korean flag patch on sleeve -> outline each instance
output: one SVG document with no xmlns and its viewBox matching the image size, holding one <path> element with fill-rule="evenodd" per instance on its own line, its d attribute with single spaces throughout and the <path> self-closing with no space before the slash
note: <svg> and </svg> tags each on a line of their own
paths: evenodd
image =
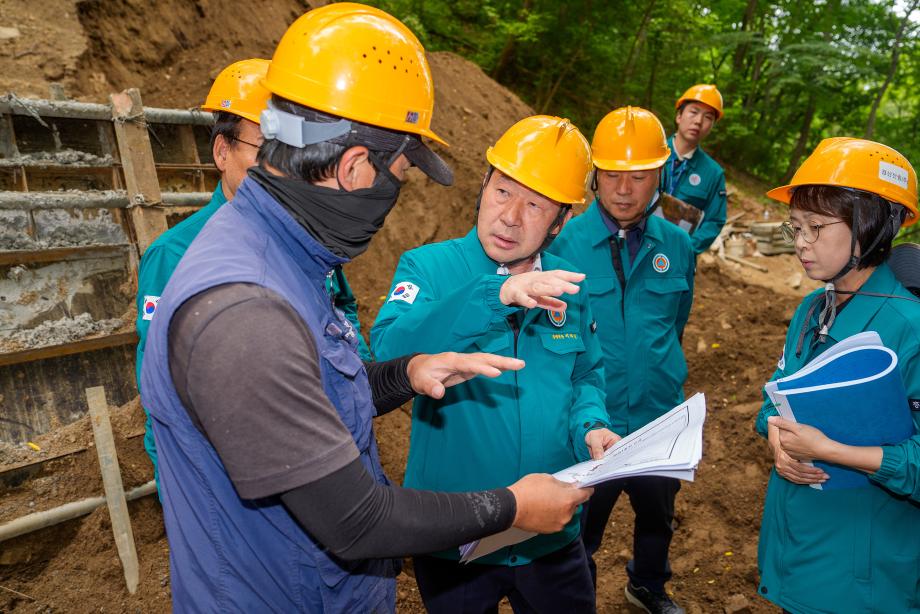
<svg viewBox="0 0 920 614">
<path fill-rule="evenodd" d="M 415 301 L 420 291 L 419 287 L 411 282 L 401 281 L 396 284 L 387 302 L 402 301 L 411 304 Z"/>
<path fill-rule="evenodd" d="M 143 310 L 142 317 L 143 320 L 152 320 L 155 314 L 160 297 L 158 296 L 146 295 L 143 302 L 142 309 Z"/>
</svg>

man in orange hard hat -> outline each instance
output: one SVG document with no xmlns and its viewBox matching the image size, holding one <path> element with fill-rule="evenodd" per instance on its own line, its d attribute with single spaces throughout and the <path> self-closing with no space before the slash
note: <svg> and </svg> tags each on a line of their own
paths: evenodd
<svg viewBox="0 0 920 614">
<path fill-rule="evenodd" d="M 669 154 L 664 129 L 653 113 L 637 107 L 624 107 L 611 112 L 600 121 L 592 142 L 596 198 L 587 211 L 568 224 L 551 250 L 584 272 L 603 353 L 607 411 L 612 430 L 623 437 L 635 432 L 683 401 L 683 385 L 688 374 L 680 340 L 692 306 L 695 259 L 688 234 L 655 214 L 661 175 Z M 627 493 L 635 515 L 633 558 L 627 565 L 626 599 L 653 614 L 684 614 L 664 589 L 671 575 L 668 559 L 675 499 L 681 484 L 677 479 L 657 476 L 618 479 L 597 486 L 583 516 L 583 540 L 596 578 L 594 555 L 599 548 L 611 512 L 621 493 Z"/>
<path fill-rule="evenodd" d="M 588 297 L 578 286 L 585 276 L 545 250 L 571 216 L 571 205 L 584 202 L 587 180 L 592 171 L 589 145 L 578 129 L 566 119 L 538 115 L 518 121 L 485 153 L 490 166 L 479 195 L 477 225 L 464 237 L 414 249 L 401 256 L 389 295 L 371 331 L 372 347 L 379 357 L 394 357 L 405 351 L 484 351 L 525 360 L 528 368 L 492 380 L 478 379 L 456 386 L 442 399 L 419 397 L 413 406 L 412 435 L 405 481 L 408 487 L 464 492 L 506 484 L 534 471 L 553 473 L 588 458 L 597 458 L 618 439 L 608 428 L 602 388 L 601 351 Z M 516 612 L 593 612 L 596 602 L 576 516 L 555 532 L 499 549 L 465 565 L 457 547 L 414 559 L 414 569 L 420 592 L 428 611 L 445 613 L 492 612 L 506 596 Z"/>
<path fill-rule="evenodd" d="M 441 398 L 446 388 L 479 375 L 494 376 L 523 367 L 520 360 L 487 354 L 408 355 L 387 362 L 361 363 L 354 328 L 332 301 L 324 283 L 334 269 L 362 253 L 396 202 L 405 175 L 412 163 L 437 182 L 450 184 L 452 171 L 420 138 L 437 138 L 430 128 L 434 97 L 431 75 L 422 45 L 406 26 L 378 8 L 338 2 L 309 12 L 293 23 L 279 42 L 263 84 L 272 97 L 259 119 L 265 142 L 231 202 L 216 212 L 188 250 L 163 293 L 149 331 L 142 373 L 142 400 L 152 415 L 160 460 L 162 501 L 170 551 L 171 588 L 175 612 L 393 612 L 398 557 L 456 546 L 514 526 L 527 531 L 550 532 L 568 521 L 584 494 L 548 475 L 527 475 L 510 486 L 463 493 L 416 491 L 389 486 L 378 457 L 372 418 L 393 409 L 419 393 Z"/>
<path fill-rule="evenodd" d="M 691 238 L 694 250 L 698 254 L 709 248 L 725 224 L 727 199 L 724 170 L 700 146 L 715 124 L 723 115 L 723 102 L 721 94 L 714 84 L 697 84 L 688 89 L 676 102 L 676 132 L 667 140 L 671 153 L 664 167 L 665 188 L 667 193 L 703 211 L 703 219 L 693 232 Z"/>
<path fill-rule="evenodd" d="M 256 155 L 262 140 L 259 124 L 259 115 L 266 105 L 271 93 L 260 84 L 267 71 L 269 62 L 263 59 L 249 59 L 233 63 L 220 72 L 212 85 L 202 109 L 213 112 L 215 121 L 211 131 L 211 146 L 214 162 L 220 173 L 220 179 L 207 205 L 162 234 L 146 249 L 140 262 L 136 300 L 137 309 L 136 328 L 139 338 L 136 354 L 136 374 L 139 387 L 148 328 L 156 312 L 158 302 L 169 279 L 191 243 L 214 213 L 230 199 L 245 176 L 247 169 L 255 164 Z M 151 420 L 148 416 L 145 428 L 144 446 L 153 464 L 155 478 L 159 484 L 157 455 Z"/>
</svg>

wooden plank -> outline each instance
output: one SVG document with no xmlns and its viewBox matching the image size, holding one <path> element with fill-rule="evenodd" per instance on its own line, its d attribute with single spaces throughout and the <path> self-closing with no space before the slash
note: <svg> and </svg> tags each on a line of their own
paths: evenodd
<svg viewBox="0 0 920 614">
<path fill-rule="evenodd" d="M 136 398 L 138 394 L 135 379 L 135 346 L 129 344 L 0 367 L 0 388 L 4 394 L 0 416 L 0 441 L 14 443 L 28 441 L 61 425 L 69 424 L 86 412 L 84 389 L 91 384 L 105 385 L 111 403 L 120 406 Z"/>
<path fill-rule="evenodd" d="M 0 115 L 0 157 L 7 158 L 17 157 L 19 153 L 16 142 L 12 122 L 11 116 L 7 114 Z"/>
<path fill-rule="evenodd" d="M 71 342 L 64 344 L 35 348 L 2 354 L 0 354 L 0 367 L 88 352 L 108 348 L 134 344 L 138 342 L 137 332 L 133 331 L 115 333 Z"/>
<path fill-rule="evenodd" d="M 0 251 L 0 266 L 23 264 L 48 263 L 114 257 L 125 255 L 130 246 L 126 244 L 103 246 L 83 246 L 60 248 L 54 248 L 38 250 L 24 250 Z"/>
<path fill-rule="evenodd" d="M 111 426 L 105 392 L 102 386 L 86 388 L 86 395 L 103 482 L 105 497 L 110 517 L 117 550 L 122 563 L 126 583 L 129 593 L 135 594 L 139 581 L 139 567 L 134 537 L 118 460 L 114 437 Z"/>
<path fill-rule="evenodd" d="M 111 96 L 112 106 L 112 114 L 129 200 L 136 206 L 131 209 L 131 219 L 139 254 L 143 254 L 146 249 L 167 227 L 165 212 L 154 206 L 162 201 L 154 159 L 139 91 L 133 88 Z"/>
</svg>

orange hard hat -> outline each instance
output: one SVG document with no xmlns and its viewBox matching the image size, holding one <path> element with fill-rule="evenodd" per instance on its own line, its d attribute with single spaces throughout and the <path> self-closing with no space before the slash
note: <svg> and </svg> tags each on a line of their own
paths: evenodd
<svg viewBox="0 0 920 614">
<path fill-rule="evenodd" d="M 309 11 L 296 20 L 283 35 L 275 51 L 264 84 L 272 93 L 301 105 L 333 115 L 378 127 L 424 136 L 445 143 L 431 129 L 434 100 L 433 81 L 423 46 L 412 32 L 400 21 L 382 10 L 361 4 L 342 2 L 328 5 Z"/>
<path fill-rule="evenodd" d="M 208 111 L 232 113 L 258 124 L 260 120 L 260 113 L 264 109 L 272 93 L 261 84 L 268 70 L 269 61 L 264 59 L 249 59 L 234 63 L 222 70 L 214 81 L 205 101 L 201 108 Z"/>
<path fill-rule="evenodd" d="M 607 114 L 597 126 L 591 146 L 593 163 L 598 169 L 612 171 L 633 171 L 657 169 L 664 165 L 670 154 L 665 132 L 661 123 L 653 113 L 639 107 L 626 106 L 615 110 Z"/>
<path fill-rule="evenodd" d="M 584 203 L 587 185 L 592 170 L 591 149 L 586 139 L 574 124 L 568 120 L 556 117 L 540 115 L 521 120 L 508 129 L 486 153 L 489 163 L 498 170 L 527 187 L 559 203 L 569 204 Z"/>
<path fill-rule="evenodd" d="M 691 87 L 679 98 L 675 104 L 675 109 L 679 109 L 681 105 L 687 102 L 699 102 L 707 105 L 713 108 L 717 114 L 717 120 L 722 118 L 723 114 L 723 99 L 721 94 L 715 85 L 711 84 L 698 84 Z"/>
<path fill-rule="evenodd" d="M 822 140 L 811 155 L 802 163 L 789 184 L 770 190 L 766 196 L 789 205 L 794 188 L 810 184 L 851 188 L 875 194 L 889 201 L 903 205 L 910 212 L 901 226 L 905 227 L 918 222 L 918 182 L 916 172 L 906 157 L 888 146 L 864 139 L 845 137 L 836 137 Z"/>
</svg>

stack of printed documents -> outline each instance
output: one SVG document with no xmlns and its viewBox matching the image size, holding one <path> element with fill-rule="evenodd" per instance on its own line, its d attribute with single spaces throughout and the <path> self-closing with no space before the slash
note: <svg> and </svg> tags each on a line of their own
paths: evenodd
<svg viewBox="0 0 920 614">
<path fill-rule="evenodd" d="M 816 357 L 794 374 L 766 383 L 765 390 L 781 417 L 816 427 L 831 439 L 848 445 L 869 446 L 899 443 L 913 435 L 913 423 L 905 389 L 898 367 L 898 355 L 884 345 L 877 332 L 867 331 L 844 339 Z M 830 476 L 826 483 L 810 485 L 818 490 L 869 487 L 868 477 L 857 470 L 821 462 L 815 462 Z"/>
<path fill-rule="evenodd" d="M 557 479 L 583 487 L 588 487 L 611 480 L 639 476 L 662 476 L 692 481 L 702 455 L 702 436 L 706 410 L 704 394 L 699 393 L 654 421 L 617 442 L 607 450 L 603 458 L 580 463 L 553 474 Z M 519 543 L 536 534 L 512 528 L 502 532 L 465 545 L 460 548 L 461 562 L 468 562 L 504 547 Z"/>
</svg>

